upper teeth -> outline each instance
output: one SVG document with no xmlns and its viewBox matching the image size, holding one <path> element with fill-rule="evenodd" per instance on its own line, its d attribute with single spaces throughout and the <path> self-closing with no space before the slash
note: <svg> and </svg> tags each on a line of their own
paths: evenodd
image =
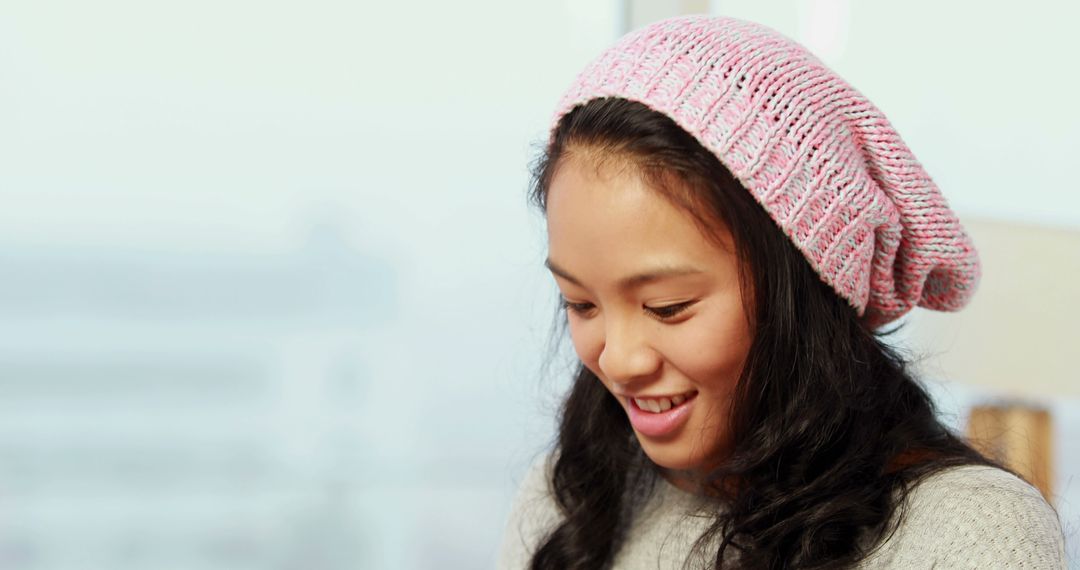
<svg viewBox="0 0 1080 570">
<path fill-rule="evenodd" d="M 682 395 L 678 395 L 670 398 L 666 397 L 658 398 L 635 398 L 634 400 L 640 409 L 656 413 L 669 410 L 674 406 L 678 406 L 686 400 L 686 396 Z"/>
</svg>

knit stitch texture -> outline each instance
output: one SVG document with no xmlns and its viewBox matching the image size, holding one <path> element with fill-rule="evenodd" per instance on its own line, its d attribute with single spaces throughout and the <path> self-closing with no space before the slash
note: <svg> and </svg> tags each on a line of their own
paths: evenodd
<svg viewBox="0 0 1080 570">
<path fill-rule="evenodd" d="M 577 105 L 599 97 L 618 97 L 636 101 L 670 117 L 719 159 L 759 202 L 805 256 L 816 271 L 874 327 L 893 321 L 917 305 L 936 310 L 957 310 L 969 301 L 981 272 L 975 248 L 939 190 L 880 110 L 799 44 L 761 25 L 729 18 L 692 16 L 663 20 L 624 37 L 588 65 L 565 94 L 555 114 L 556 121 Z"/>
<path fill-rule="evenodd" d="M 964 466 L 945 469 L 918 483 L 907 497 L 893 532 L 879 545 L 868 544 L 869 556 L 854 567 L 859 570 L 912 569 L 998 569 L 1065 570 L 1066 561 L 1062 531 L 1057 515 L 1035 488 L 1005 471 L 985 466 Z M 708 568 L 715 565 L 692 556 L 693 545 L 714 520 L 709 511 L 718 508 L 660 479 L 655 489 L 638 498 L 639 506 L 611 566 L 612 570 L 674 570 Z M 542 540 L 562 519 L 550 488 L 551 459 L 536 462 L 522 484 L 509 518 L 497 566 L 501 570 L 525 570 Z M 718 543 L 705 551 L 715 556 Z"/>
</svg>

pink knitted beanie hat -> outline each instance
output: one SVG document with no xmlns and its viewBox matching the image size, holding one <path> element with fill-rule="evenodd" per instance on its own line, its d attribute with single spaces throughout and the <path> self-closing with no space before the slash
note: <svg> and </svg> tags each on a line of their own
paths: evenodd
<svg viewBox="0 0 1080 570">
<path fill-rule="evenodd" d="M 972 296 L 980 274 L 977 252 L 941 193 L 884 116 L 872 103 L 798 44 L 763 26 L 730 18 L 693 16 L 663 20 L 626 36 L 588 65 L 564 96 L 555 115 L 555 122 L 573 108 L 595 98 L 616 97 L 637 101 L 671 118 L 717 157 L 750 192 L 802 252 L 819 275 L 875 327 L 890 322 L 917 305 L 938 310 L 958 310 Z"/>
</svg>

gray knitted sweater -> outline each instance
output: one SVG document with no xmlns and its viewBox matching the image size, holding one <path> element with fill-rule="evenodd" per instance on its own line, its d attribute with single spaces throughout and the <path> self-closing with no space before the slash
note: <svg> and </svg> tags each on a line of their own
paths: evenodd
<svg viewBox="0 0 1080 570">
<path fill-rule="evenodd" d="M 994 568 L 1065 569 L 1064 543 L 1058 517 L 1036 489 L 1007 472 L 984 466 L 965 466 L 944 470 L 923 480 L 910 492 L 900 524 L 894 533 L 857 567 L 865 569 L 894 568 L 912 569 L 935 568 L 987 569 Z M 694 541 L 706 530 L 710 519 L 701 515 L 704 502 L 660 479 L 651 493 L 643 500 L 612 567 L 616 570 L 663 570 L 683 568 Z M 525 570 L 537 545 L 561 518 L 550 494 L 545 461 L 534 465 L 521 486 L 505 532 L 498 565 L 499 570 Z M 685 568 L 703 568 L 704 563 L 691 559 Z"/>
</svg>

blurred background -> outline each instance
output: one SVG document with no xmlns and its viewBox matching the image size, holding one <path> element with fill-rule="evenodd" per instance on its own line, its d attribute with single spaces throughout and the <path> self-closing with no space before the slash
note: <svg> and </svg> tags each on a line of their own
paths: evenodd
<svg viewBox="0 0 1080 570">
<path fill-rule="evenodd" d="M 622 33 L 659 18 L 705 11 L 760 21 L 807 45 L 885 110 L 964 219 L 987 255 L 986 299 L 968 315 L 913 316 L 898 340 L 910 345 L 949 423 L 962 432 L 976 406 L 1022 407 L 1047 420 L 1048 491 L 1064 522 L 1073 567 L 1080 567 L 1080 384 L 1075 368 L 1080 199 L 1070 167 L 1080 146 L 1074 65 L 1080 4 L 1065 1 L 859 3 L 841 0 L 662 0 L 261 2 L 242 0 L 172 2 L 4 0 L 0 10 L 0 568 L 21 570 L 96 569 L 466 569 L 491 567 L 518 480 L 549 444 L 567 369 L 549 338 L 555 312 L 554 288 L 544 270 L 543 221 L 526 206 L 527 175 L 559 95 L 584 64 Z"/>
</svg>

